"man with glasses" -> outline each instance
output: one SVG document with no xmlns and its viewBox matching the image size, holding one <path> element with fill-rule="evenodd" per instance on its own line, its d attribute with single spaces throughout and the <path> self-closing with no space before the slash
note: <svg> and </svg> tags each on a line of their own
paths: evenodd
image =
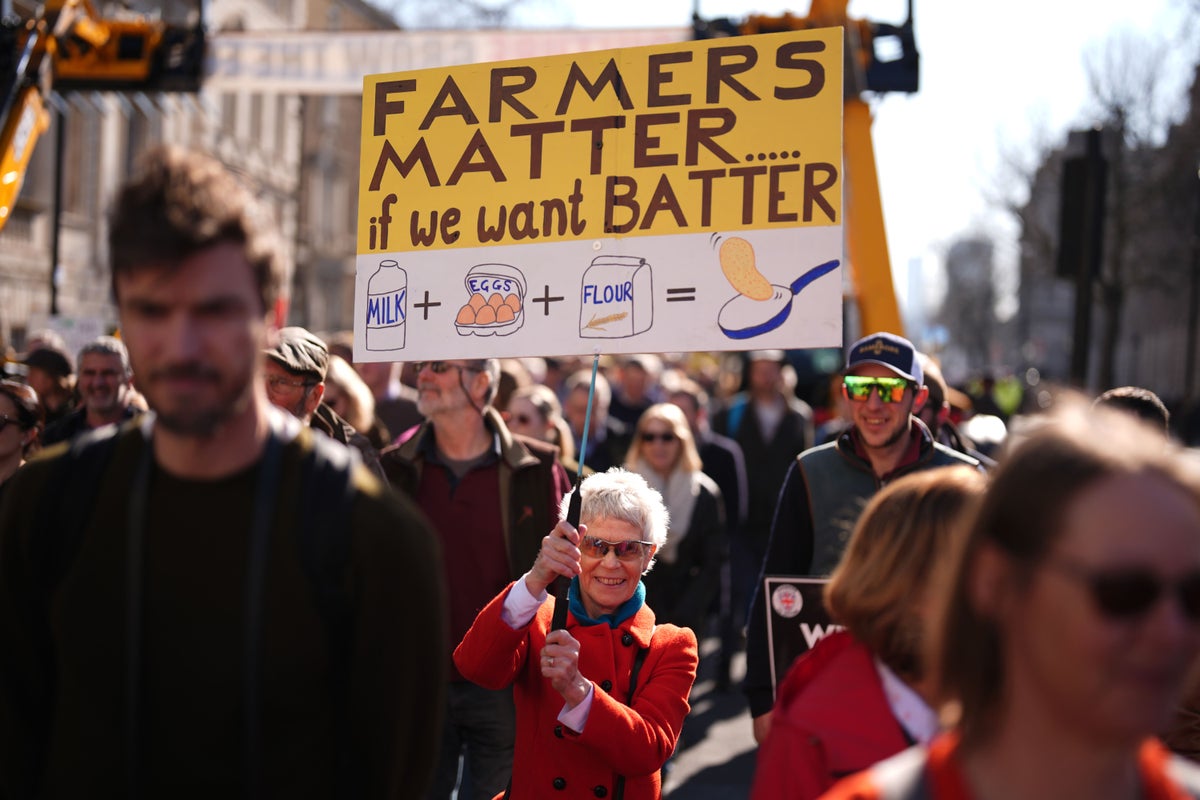
<svg viewBox="0 0 1200 800">
<path fill-rule="evenodd" d="M 761 575 L 828 575 L 838 563 L 850 531 L 867 500 L 882 486 L 904 474 L 928 468 L 964 464 L 980 468 L 979 461 L 934 442 L 928 428 L 914 416 L 928 398 L 918 352 L 906 338 L 880 331 L 856 341 L 848 353 L 842 388 L 851 416 L 852 425 L 832 442 L 801 452 L 789 469 L 780 492 Z M 756 740 L 761 743 L 768 733 L 774 697 L 770 674 L 765 598 L 760 584 L 756 589 L 748 627 L 746 692 L 749 700 Z"/>
<path fill-rule="evenodd" d="M 482 608 L 529 567 L 540 550 L 542 540 L 557 523 L 559 503 L 571 485 L 554 446 L 512 434 L 491 404 L 497 392 L 500 368 L 497 359 L 469 359 L 416 362 L 418 406 L 426 420 L 381 455 L 384 470 L 392 484 L 417 501 L 441 537 L 450 606 L 449 656 Z M 515 737 L 515 710 L 511 690 L 492 691 L 470 683 L 452 665 L 445 720 L 431 798 L 450 798 L 457 787 L 459 800 L 490 798 L 504 791 L 510 778 Z"/>
<path fill-rule="evenodd" d="M 377 451 L 367 438 L 341 417 L 323 400 L 330 353 L 325 342 L 305 328 L 292 326 L 280 329 L 274 345 L 264 351 L 264 378 L 268 398 L 273 405 L 289 413 L 307 425 L 344 445 L 354 448 L 359 454 L 364 465 L 378 477 L 384 478 Z"/>
</svg>

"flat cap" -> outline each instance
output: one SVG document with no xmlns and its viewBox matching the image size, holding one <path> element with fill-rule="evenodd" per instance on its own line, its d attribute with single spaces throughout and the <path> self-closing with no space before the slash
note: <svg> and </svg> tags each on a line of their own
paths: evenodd
<svg viewBox="0 0 1200 800">
<path fill-rule="evenodd" d="M 292 373 L 310 375 L 321 381 L 325 380 L 329 358 L 329 352 L 325 342 L 304 328 L 296 326 L 279 329 L 277 336 L 277 342 L 274 347 L 264 350 L 264 354 Z"/>
</svg>

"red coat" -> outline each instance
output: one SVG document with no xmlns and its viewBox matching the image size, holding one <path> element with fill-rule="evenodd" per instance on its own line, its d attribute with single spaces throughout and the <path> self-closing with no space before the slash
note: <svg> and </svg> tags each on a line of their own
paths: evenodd
<svg viewBox="0 0 1200 800">
<path fill-rule="evenodd" d="M 594 695 L 584 732 L 577 735 L 556 721 L 565 701 L 540 673 L 539 656 L 551 621 L 552 603 L 544 603 L 528 627 L 513 631 L 500 617 L 507 589 L 485 606 L 453 654 L 456 665 L 465 677 L 489 690 L 514 685 L 517 721 L 511 796 L 516 800 L 531 798 L 581 798 L 612 797 L 618 775 L 625 775 L 624 797 L 630 800 L 653 800 L 661 795 L 659 770 L 673 751 L 689 708 L 688 697 L 696 675 L 698 660 L 697 640 L 692 630 L 664 624 L 655 627 L 653 612 L 645 605 L 632 617 L 614 629 L 605 624 L 582 626 L 569 614 L 566 628 L 580 643 L 579 672 L 594 684 Z M 634 657 L 642 647 L 648 647 L 632 701 L 627 696 Z"/>
<path fill-rule="evenodd" d="M 927 748 L 914 748 L 891 760 L 881 768 L 873 768 L 838 783 L 822 800 L 884 800 L 895 797 L 913 798 L 917 800 L 971 800 L 972 796 L 959 762 L 957 733 L 950 733 L 937 736 Z M 1157 740 L 1149 739 L 1142 743 L 1137 754 L 1139 776 L 1144 800 L 1192 800 L 1200 790 L 1200 782 L 1195 765 L 1169 753 Z"/>
<path fill-rule="evenodd" d="M 759 751 L 751 800 L 807 800 L 818 797 L 840 778 L 868 767 L 909 747 L 909 741 L 890 709 L 872 656 L 866 647 L 842 630 L 821 639 L 814 648 L 795 661 L 779 687 L 769 735 Z"/>
</svg>

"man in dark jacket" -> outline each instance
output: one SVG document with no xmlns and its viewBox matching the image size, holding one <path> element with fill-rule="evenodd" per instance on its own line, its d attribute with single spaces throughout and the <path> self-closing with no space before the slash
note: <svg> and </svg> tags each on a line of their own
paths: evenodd
<svg viewBox="0 0 1200 800">
<path fill-rule="evenodd" d="M 269 403 L 262 383 L 262 351 L 279 323 L 284 266 L 264 208 L 219 162 L 198 153 L 160 147 L 147 155 L 139 172 L 119 193 L 108 229 L 113 293 L 137 383 L 153 413 L 106 436 L 100 431 L 46 452 L 11 478 L 0 515 L 0 797 L 45 798 L 390 798 L 419 795 L 428 783 L 444 688 L 445 606 L 437 540 L 418 511 L 345 455 Z"/>
<path fill-rule="evenodd" d="M 765 603 L 760 578 L 775 575 L 828 575 L 837 564 L 862 507 L 881 486 L 902 475 L 926 468 L 963 464 L 979 468 L 978 461 L 934 442 L 927 427 L 913 415 L 925 402 L 928 394 L 917 352 L 908 339 L 889 333 L 876 333 L 861 339 L 850 348 L 842 387 L 854 424 L 833 442 L 812 448 L 797 456 L 787 474 L 778 499 L 770 537 L 752 607 L 748 626 L 746 692 L 749 700 L 756 741 L 765 741 L 775 694 L 771 685 Z"/>
<path fill-rule="evenodd" d="M 328 348 L 324 341 L 304 328 L 292 326 L 280 330 L 273 346 L 265 350 L 264 377 L 268 397 L 274 405 L 290 413 L 302 422 L 332 439 L 357 451 L 364 465 L 379 478 L 384 478 L 377 451 L 364 434 L 360 433 L 323 401 L 329 358 Z"/>
<path fill-rule="evenodd" d="M 740 636 L 757 584 L 757 580 L 766 551 L 776 499 L 788 469 L 797 454 L 812 446 L 815 439 L 812 408 L 794 394 L 794 370 L 785 364 L 785 353 L 780 350 L 760 350 L 749 353 L 746 365 L 746 390 L 732 397 L 725 408 L 713 415 L 712 426 L 714 431 L 735 441 L 742 451 L 746 469 L 748 490 L 742 524 L 730 544 L 731 604 L 734 625 Z"/>
<path fill-rule="evenodd" d="M 559 502 L 571 485 L 554 446 L 512 435 L 492 405 L 499 381 L 499 361 L 489 359 L 419 362 L 417 372 L 419 409 L 427 419 L 399 444 L 384 451 L 380 459 L 390 482 L 417 502 L 440 535 L 446 557 L 444 564 L 450 599 L 449 655 L 474 621 L 480 610 L 511 582 L 520 577 L 537 556 L 542 540 L 557 523 Z M 510 778 L 515 737 L 515 711 L 511 690 L 491 691 L 467 682 L 452 665 L 445 723 L 431 798 L 449 798 L 457 786 L 459 799 L 491 798 L 504 790 Z M 464 785 L 458 786 L 459 760 L 465 756 Z"/>
</svg>

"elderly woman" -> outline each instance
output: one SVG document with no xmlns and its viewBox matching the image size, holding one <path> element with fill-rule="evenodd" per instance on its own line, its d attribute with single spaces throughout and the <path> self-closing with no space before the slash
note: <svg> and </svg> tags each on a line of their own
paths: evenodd
<svg viewBox="0 0 1200 800">
<path fill-rule="evenodd" d="M 1198 796 L 1200 781 L 1151 737 L 1169 722 L 1181 685 L 1200 648 L 1200 475 L 1195 464 L 1157 433 L 1117 414 L 1073 403 L 1014 442 L 992 476 L 992 483 L 947 571 L 947 582 L 935 600 L 931 663 L 937 696 L 952 729 L 925 749 L 907 752 L 833 788 L 829 798 L 903 796 L 919 783 L 931 798 L 1182 798 Z"/>
<path fill-rule="evenodd" d="M 638 419 L 635 435 L 626 457 L 625 468 L 643 476 L 650 485 L 661 493 L 670 516 L 669 542 L 656 554 L 656 569 L 645 578 L 648 595 L 661 619 L 704 633 L 708 611 L 713 608 L 721 587 L 721 570 L 728 553 L 728 546 L 722 498 L 715 482 L 701 471 L 701 462 L 687 418 L 679 407 L 671 403 L 660 403 L 648 407 Z"/>
<path fill-rule="evenodd" d="M 513 685 L 517 711 L 517 733 L 510 796 L 514 798 L 563 797 L 606 797 L 644 800 L 661 797 L 659 771 L 673 750 L 689 708 L 688 697 L 697 672 L 697 639 L 691 631 L 668 624 L 655 625 L 655 614 L 645 603 L 641 576 L 650 569 L 667 536 L 667 513 L 658 494 L 638 476 L 616 468 L 581 481 L 581 523 L 577 529 L 562 520 L 545 539 L 530 571 L 508 587 L 482 610 L 454 653 L 455 664 L 465 677 L 491 690 Z M 546 602 L 548 589 L 558 575 L 571 578 L 566 629 L 550 631 L 553 604 Z M 561 506 L 564 518 L 570 495 Z"/>
<path fill-rule="evenodd" d="M 929 742 L 937 729 L 936 715 L 930 706 L 927 673 L 921 660 L 927 602 L 925 587 L 939 555 L 948 548 L 967 511 L 982 494 L 987 479 L 970 467 L 951 467 L 912 474 L 895 481 L 873 497 L 860 517 L 841 560 L 825 589 L 825 604 L 833 620 L 846 630 L 828 635 L 797 660 L 779 686 L 771 731 L 759 751 L 752 800 L 782 799 L 810 800 L 819 796 L 841 778 L 895 754 L 916 742 Z"/>
<path fill-rule="evenodd" d="M 0 380 L 0 498 L 7 481 L 38 447 L 40 433 L 43 427 L 43 413 L 35 391 L 28 386 L 11 380 Z"/>
</svg>

